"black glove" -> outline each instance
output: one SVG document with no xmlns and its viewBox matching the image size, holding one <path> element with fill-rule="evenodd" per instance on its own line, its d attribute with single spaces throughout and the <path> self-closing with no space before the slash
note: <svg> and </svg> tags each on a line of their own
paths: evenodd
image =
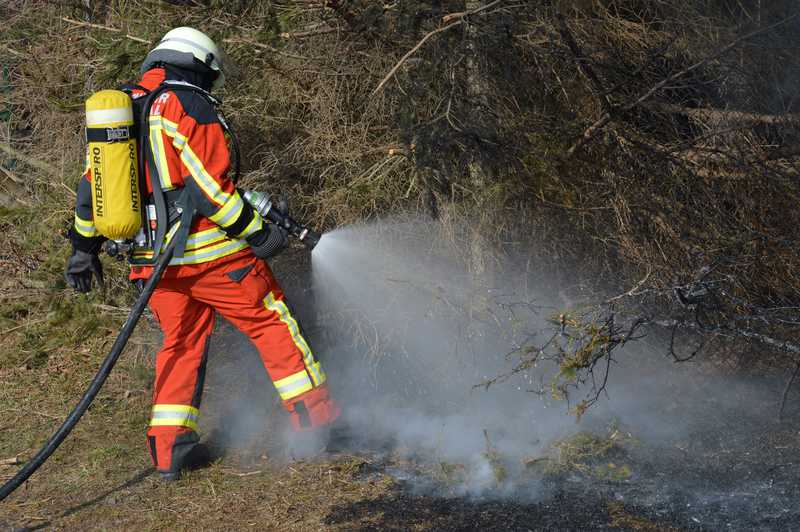
<svg viewBox="0 0 800 532">
<path fill-rule="evenodd" d="M 261 259 L 267 259 L 275 256 L 288 246 L 288 231 L 282 227 L 275 224 L 265 224 L 264 228 L 254 233 L 246 239 L 250 245 L 254 254 Z"/>
<path fill-rule="evenodd" d="M 90 291 L 92 287 L 92 275 L 96 276 L 97 280 L 99 286 L 103 287 L 103 279 L 102 266 L 97 254 L 84 251 L 77 249 L 73 249 L 73 255 L 69 258 L 65 272 L 65 278 L 68 285 L 82 293 L 86 293 Z"/>
</svg>

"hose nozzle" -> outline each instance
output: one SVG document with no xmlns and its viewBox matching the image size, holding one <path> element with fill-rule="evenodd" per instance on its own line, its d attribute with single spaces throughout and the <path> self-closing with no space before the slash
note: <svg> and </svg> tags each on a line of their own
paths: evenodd
<svg viewBox="0 0 800 532">
<path fill-rule="evenodd" d="M 296 221 L 287 214 L 280 211 L 274 207 L 268 195 L 256 191 L 246 190 L 244 193 L 244 199 L 263 217 L 284 228 L 291 234 L 300 240 L 309 250 L 313 250 L 321 238 L 320 234 L 301 224 Z"/>
<path fill-rule="evenodd" d="M 320 240 L 322 235 L 312 230 L 305 228 L 303 233 L 299 238 L 307 247 L 311 252 L 316 246 Z"/>
</svg>

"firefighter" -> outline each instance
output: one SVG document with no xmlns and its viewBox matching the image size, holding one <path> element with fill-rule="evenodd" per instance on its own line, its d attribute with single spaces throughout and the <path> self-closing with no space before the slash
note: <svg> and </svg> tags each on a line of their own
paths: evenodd
<svg viewBox="0 0 800 532">
<path fill-rule="evenodd" d="M 256 346 L 265 367 L 282 400 L 295 431 L 308 431 L 327 426 L 339 416 L 341 410 L 329 395 L 325 373 L 306 342 L 266 261 L 288 244 L 285 229 L 267 222 L 242 198 L 229 176 L 230 158 L 223 128 L 213 104 L 194 91 L 168 90 L 156 98 L 149 111 L 148 137 L 157 172 L 145 167 L 146 196 L 153 194 L 152 180 L 157 178 L 167 199 L 182 191 L 188 191 L 198 212 L 192 224 L 182 257 L 174 257 L 152 295 L 149 305 L 164 334 L 163 345 L 157 354 L 152 409 L 147 441 L 154 465 L 165 480 L 179 479 L 181 470 L 206 460 L 207 451 L 199 442 L 197 427 L 210 337 L 217 312 L 248 336 Z M 145 58 L 133 99 L 156 89 L 165 80 L 183 81 L 209 91 L 220 89 L 224 81 L 223 54 L 211 39 L 196 29 L 183 27 L 170 30 Z M 78 186 L 74 225 L 69 233 L 73 249 L 65 274 L 68 284 L 82 293 L 91 290 L 93 279 L 102 284 L 102 267 L 97 255 L 104 239 L 94 227 L 91 194 L 92 171 L 88 168 Z M 153 266 L 132 266 L 130 280 L 147 279 Z M 139 257 L 153 254 L 153 250 L 138 250 Z"/>
</svg>

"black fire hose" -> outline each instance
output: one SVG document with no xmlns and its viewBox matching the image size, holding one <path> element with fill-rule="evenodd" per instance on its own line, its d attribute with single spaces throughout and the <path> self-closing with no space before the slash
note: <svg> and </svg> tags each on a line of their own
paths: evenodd
<svg viewBox="0 0 800 532">
<path fill-rule="evenodd" d="M 146 306 L 157 284 L 161 278 L 173 254 L 178 238 L 172 238 L 154 266 L 153 271 L 145 284 L 141 294 L 135 303 L 108 355 L 81 400 L 69 415 L 55 434 L 51 437 L 37 454 L 11 479 L 0 488 L 0 501 L 2 501 L 31 476 L 49 457 L 58 447 L 68 435 L 91 404 L 115 365 Z"/>
</svg>

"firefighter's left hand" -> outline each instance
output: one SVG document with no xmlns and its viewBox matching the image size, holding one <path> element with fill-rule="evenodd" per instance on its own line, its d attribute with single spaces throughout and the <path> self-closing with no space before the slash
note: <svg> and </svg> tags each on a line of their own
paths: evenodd
<svg viewBox="0 0 800 532">
<path fill-rule="evenodd" d="M 67 284 L 79 292 L 86 293 L 92 289 L 92 276 L 96 277 L 98 285 L 102 287 L 104 283 L 103 278 L 102 265 L 97 255 L 76 249 L 75 249 L 71 257 L 69 258 L 65 272 L 65 277 Z"/>
<path fill-rule="evenodd" d="M 248 237 L 247 240 L 251 247 L 253 252 L 258 258 L 265 259 L 271 258 L 275 256 L 288 246 L 288 231 L 282 227 L 272 223 L 269 223 L 261 230 Z"/>
</svg>

